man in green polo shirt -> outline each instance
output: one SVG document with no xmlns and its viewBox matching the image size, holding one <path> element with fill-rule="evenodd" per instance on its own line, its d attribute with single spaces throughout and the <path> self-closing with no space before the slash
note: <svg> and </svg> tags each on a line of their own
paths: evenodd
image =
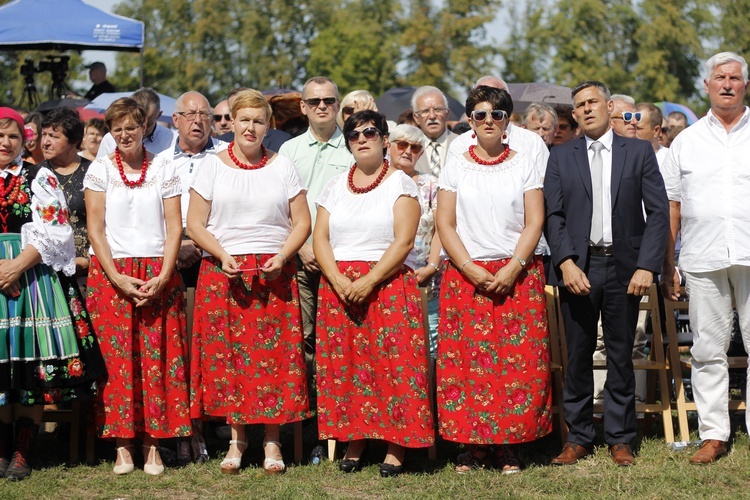
<svg viewBox="0 0 750 500">
<path fill-rule="evenodd" d="M 314 228 L 317 210 L 315 202 L 328 181 L 337 174 L 345 172 L 354 162 L 352 155 L 347 149 L 343 135 L 337 127 L 335 119 L 339 108 L 339 95 L 337 85 L 329 78 L 318 76 L 307 80 L 302 91 L 301 112 L 308 118 L 309 128 L 305 133 L 284 143 L 278 152 L 292 159 L 304 183 L 308 187 L 307 198 Z M 312 235 L 298 253 L 298 283 L 305 341 L 305 357 L 310 381 L 314 372 L 315 330 L 318 290 L 321 273 L 313 252 Z M 311 401 L 315 395 L 315 387 L 312 386 Z"/>
</svg>

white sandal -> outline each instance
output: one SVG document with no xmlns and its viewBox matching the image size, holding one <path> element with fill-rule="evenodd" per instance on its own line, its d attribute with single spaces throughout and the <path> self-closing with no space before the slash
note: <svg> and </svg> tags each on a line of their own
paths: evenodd
<svg viewBox="0 0 750 500">
<path fill-rule="evenodd" d="M 270 475 L 279 474 L 285 472 L 285 464 L 282 456 L 282 459 L 277 459 L 265 457 L 263 464 L 264 474 Z M 279 450 L 279 454 L 281 454 L 281 443 L 277 441 L 272 441 L 264 440 L 263 446 L 265 454 L 265 449 L 268 444 L 272 444 L 278 447 Z"/>
<path fill-rule="evenodd" d="M 222 473 L 227 474 L 239 474 L 241 464 L 242 456 L 247 447 L 247 442 L 239 440 L 230 440 L 229 442 L 231 447 L 232 444 L 236 444 L 239 450 L 240 446 L 244 447 L 240 452 L 240 457 L 228 458 L 223 459 L 220 465 Z"/>
<path fill-rule="evenodd" d="M 148 451 L 144 459 L 144 472 L 149 475 L 156 476 L 160 475 L 164 472 L 165 468 L 164 464 L 158 464 L 156 461 L 157 456 L 159 456 L 158 450 L 157 446 L 153 445 L 142 445 L 142 449 Z M 152 455 L 150 454 L 153 453 L 153 462 L 149 462 L 148 458 Z"/>
<path fill-rule="evenodd" d="M 113 468 L 113 473 L 118 475 L 122 475 L 132 473 L 135 469 L 133 461 L 133 456 L 134 446 L 131 444 L 126 446 L 118 447 L 116 449 L 117 454 L 121 461 L 121 465 L 115 465 Z M 127 463 L 125 460 L 125 456 L 122 450 L 130 450 L 130 457 L 131 463 Z"/>
</svg>

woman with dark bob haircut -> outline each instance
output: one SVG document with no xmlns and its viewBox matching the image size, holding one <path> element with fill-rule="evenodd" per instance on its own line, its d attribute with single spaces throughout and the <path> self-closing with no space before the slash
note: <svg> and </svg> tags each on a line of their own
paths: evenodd
<svg viewBox="0 0 750 500">
<path fill-rule="evenodd" d="M 473 445 L 459 457 L 456 472 L 466 473 L 489 462 L 493 456 L 488 446 L 495 445 L 495 466 L 505 474 L 521 471 L 510 445 L 534 440 L 551 432 L 549 368 L 549 351 L 542 261 L 533 254 L 542 233 L 544 206 L 541 177 L 528 157 L 512 150 L 503 142 L 513 104 L 507 91 L 479 85 L 470 92 L 466 102 L 466 112 L 478 142 L 463 155 L 447 162 L 439 177 L 437 224 L 443 246 L 450 259 L 442 282 L 438 331 L 437 386 L 440 434 L 447 440 Z"/>
<path fill-rule="evenodd" d="M 346 119 L 343 132 L 356 163 L 350 170 L 331 179 L 317 200 L 318 209 L 313 241 L 315 254 L 325 279 L 321 282 L 320 303 L 328 306 L 317 311 L 317 354 L 318 425 L 320 438 L 351 442 L 338 468 L 344 472 L 360 471 L 367 438 L 388 441 L 387 457 L 379 467 L 382 478 L 396 476 L 403 471 L 405 448 L 429 447 L 434 441 L 432 417 L 428 397 L 427 354 L 418 289 L 414 272 L 415 258 L 411 255 L 420 214 L 417 185 L 404 172 L 391 168 L 384 156 L 389 143 L 386 117 L 374 111 L 363 110 Z"/>
<path fill-rule="evenodd" d="M 84 135 L 84 125 L 76 111 L 66 107 L 51 110 L 45 117 L 42 123 L 41 142 L 42 150 L 45 160 L 42 164 L 53 172 L 65 196 L 69 212 L 69 221 L 73 229 L 76 254 L 76 275 L 79 279 L 80 285 L 84 284 L 89 265 L 88 252 L 89 247 L 85 204 L 83 190 L 83 180 L 91 162 L 77 154 Z"/>
</svg>

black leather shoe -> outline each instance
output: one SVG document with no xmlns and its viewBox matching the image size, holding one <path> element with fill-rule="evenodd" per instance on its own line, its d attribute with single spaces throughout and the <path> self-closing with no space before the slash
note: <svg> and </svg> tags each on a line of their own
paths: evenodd
<svg viewBox="0 0 750 500">
<path fill-rule="evenodd" d="M 347 473 L 358 472 L 362 469 L 362 458 L 356 460 L 352 459 L 342 459 L 339 463 L 339 469 L 343 472 Z"/>
<path fill-rule="evenodd" d="M 403 472 L 403 464 L 398 466 L 392 464 L 384 463 L 380 463 L 379 466 L 380 476 L 384 478 L 389 477 L 395 477 L 399 475 Z"/>
</svg>

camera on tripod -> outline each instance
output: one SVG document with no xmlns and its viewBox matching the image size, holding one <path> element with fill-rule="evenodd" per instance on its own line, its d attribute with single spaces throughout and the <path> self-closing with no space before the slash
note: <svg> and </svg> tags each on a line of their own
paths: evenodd
<svg viewBox="0 0 750 500">
<path fill-rule="evenodd" d="M 66 55 L 47 55 L 44 60 L 40 61 L 38 66 L 35 66 L 34 61 L 27 57 L 24 63 L 20 68 L 20 73 L 24 78 L 26 85 L 21 100 L 18 104 L 23 104 L 24 100 L 28 100 L 29 104 L 33 107 L 39 103 L 39 99 L 34 80 L 35 74 L 49 71 L 51 74 L 52 83 L 49 90 L 49 99 L 62 99 L 68 89 L 67 85 L 65 81 L 67 77 L 69 68 L 68 63 L 70 57 Z"/>
</svg>

